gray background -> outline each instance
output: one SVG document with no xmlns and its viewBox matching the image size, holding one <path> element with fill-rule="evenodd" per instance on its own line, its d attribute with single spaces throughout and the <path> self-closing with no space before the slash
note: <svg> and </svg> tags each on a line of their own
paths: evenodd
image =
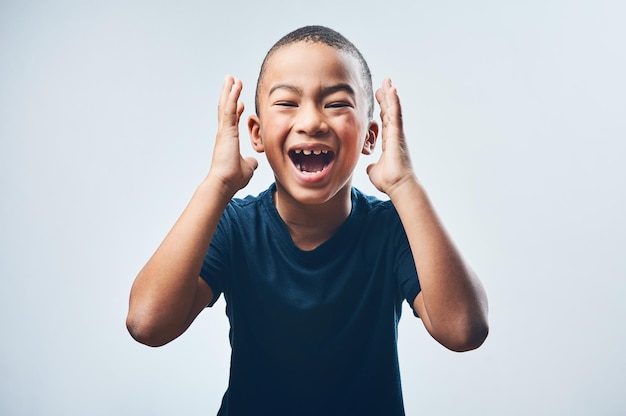
<svg viewBox="0 0 626 416">
<path fill-rule="evenodd" d="M 358 45 L 371 65 L 376 86 L 388 75 L 399 88 L 414 165 L 456 243 L 483 280 L 490 298 L 491 335 L 480 350 L 462 354 L 451 353 L 433 341 L 406 308 L 400 330 L 401 363 L 407 415 L 617 415 L 626 413 L 625 303 L 625 198 L 626 109 L 625 4 L 620 1 L 441 1 L 289 2 L 105 1 L 0 1 L 0 365 L 0 415 L 215 415 L 227 382 L 229 353 L 223 300 L 202 314 L 184 336 L 157 350 L 133 342 L 124 326 L 129 288 L 135 275 L 159 244 L 208 170 L 216 127 L 217 99 L 225 73 L 243 78 L 246 118 L 253 108 L 253 90 L 261 60 L 271 44 L 288 31 L 305 24 L 324 24 L 339 30 Z M 256 194 L 268 186 L 273 177 L 261 154 L 261 166 L 244 194 Z M 353 183 L 366 192 L 377 194 L 363 171 L 375 158 L 364 156 Z M 245 127 L 242 132 L 242 152 L 253 155 Z"/>
</svg>

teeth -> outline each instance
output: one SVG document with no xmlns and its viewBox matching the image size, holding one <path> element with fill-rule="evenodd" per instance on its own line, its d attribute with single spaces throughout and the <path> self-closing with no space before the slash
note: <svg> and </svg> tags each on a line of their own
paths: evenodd
<svg viewBox="0 0 626 416">
<path fill-rule="evenodd" d="M 303 168 L 301 164 L 295 164 L 296 168 L 302 172 L 303 174 L 310 175 L 316 174 L 322 172 L 326 166 L 320 170 L 312 172 L 313 171 L 307 171 L 303 170 Z"/>
<path fill-rule="evenodd" d="M 295 149 L 294 152 L 296 154 L 312 155 L 311 154 L 317 155 L 324 154 L 328 154 L 329 151 L 325 149 L 323 150 L 315 149 L 317 150 L 311 150 Z"/>
<path fill-rule="evenodd" d="M 327 155 L 331 151 L 324 149 L 303 149 L 293 149 L 293 153 L 297 155 L 302 155 L 307 156 L 314 155 L 318 156 L 322 154 Z M 317 174 L 325 170 L 329 163 L 325 163 L 323 167 L 316 171 L 306 171 L 304 167 L 301 163 L 296 163 L 296 160 L 293 161 L 297 169 L 306 175 L 312 175 Z"/>
</svg>

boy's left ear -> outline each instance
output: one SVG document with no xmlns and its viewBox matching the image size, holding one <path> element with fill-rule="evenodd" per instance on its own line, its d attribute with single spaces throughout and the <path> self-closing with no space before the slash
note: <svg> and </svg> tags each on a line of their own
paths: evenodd
<svg viewBox="0 0 626 416">
<path fill-rule="evenodd" d="M 374 150 L 378 134 L 379 129 L 378 124 L 374 121 L 370 121 L 367 133 L 362 150 L 362 154 L 366 155 L 370 155 Z"/>
</svg>

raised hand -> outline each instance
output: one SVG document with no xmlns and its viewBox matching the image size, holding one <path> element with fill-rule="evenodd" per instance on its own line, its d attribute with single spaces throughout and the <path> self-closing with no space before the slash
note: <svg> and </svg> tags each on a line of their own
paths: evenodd
<svg viewBox="0 0 626 416">
<path fill-rule="evenodd" d="M 382 125 L 382 154 L 377 162 L 368 166 L 367 171 L 369 178 L 379 191 L 384 192 L 389 196 L 407 180 L 415 178 L 403 129 L 401 105 L 396 88 L 392 85 L 391 80 L 388 78 L 383 81 L 382 87 L 377 90 L 375 95 L 381 109 L 380 114 Z"/>
<path fill-rule="evenodd" d="M 482 344 L 488 333 L 487 298 L 482 284 L 462 258 L 438 217 L 424 189 L 417 179 L 413 170 L 403 129 L 401 107 L 397 92 L 389 79 L 385 79 L 381 88 L 376 91 L 376 98 L 381 108 L 382 130 L 382 155 L 376 163 L 368 166 L 367 171 L 371 181 L 380 190 L 388 195 L 397 211 L 409 242 L 418 273 L 421 290 L 413 302 L 414 309 L 419 315 L 429 333 L 444 346 L 455 351 L 466 351 L 476 348 Z"/>
<path fill-rule="evenodd" d="M 229 75 L 225 79 L 218 106 L 218 128 L 211 166 L 208 176 L 223 183 L 224 187 L 223 191 L 233 194 L 247 185 L 258 165 L 257 160 L 251 157 L 243 158 L 240 153 L 239 136 L 239 121 L 244 109 L 244 104 L 239 99 L 242 88 L 242 81 Z"/>
</svg>

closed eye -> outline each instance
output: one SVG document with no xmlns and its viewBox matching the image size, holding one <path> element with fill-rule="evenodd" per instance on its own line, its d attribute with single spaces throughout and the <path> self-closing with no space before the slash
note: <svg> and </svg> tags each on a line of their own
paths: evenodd
<svg viewBox="0 0 626 416">
<path fill-rule="evenodd" d="M 351 107 L 351 104 L 346 102 L 333 102 L 326 105 L 326 108 L 336 108 Z"/>
<path fill-rule="evenodd" d="M 297 104 L 293 102 L 280 101 L 275 103 L 276 106 L 291 107 L 297 107 Z"/>
</svg>

